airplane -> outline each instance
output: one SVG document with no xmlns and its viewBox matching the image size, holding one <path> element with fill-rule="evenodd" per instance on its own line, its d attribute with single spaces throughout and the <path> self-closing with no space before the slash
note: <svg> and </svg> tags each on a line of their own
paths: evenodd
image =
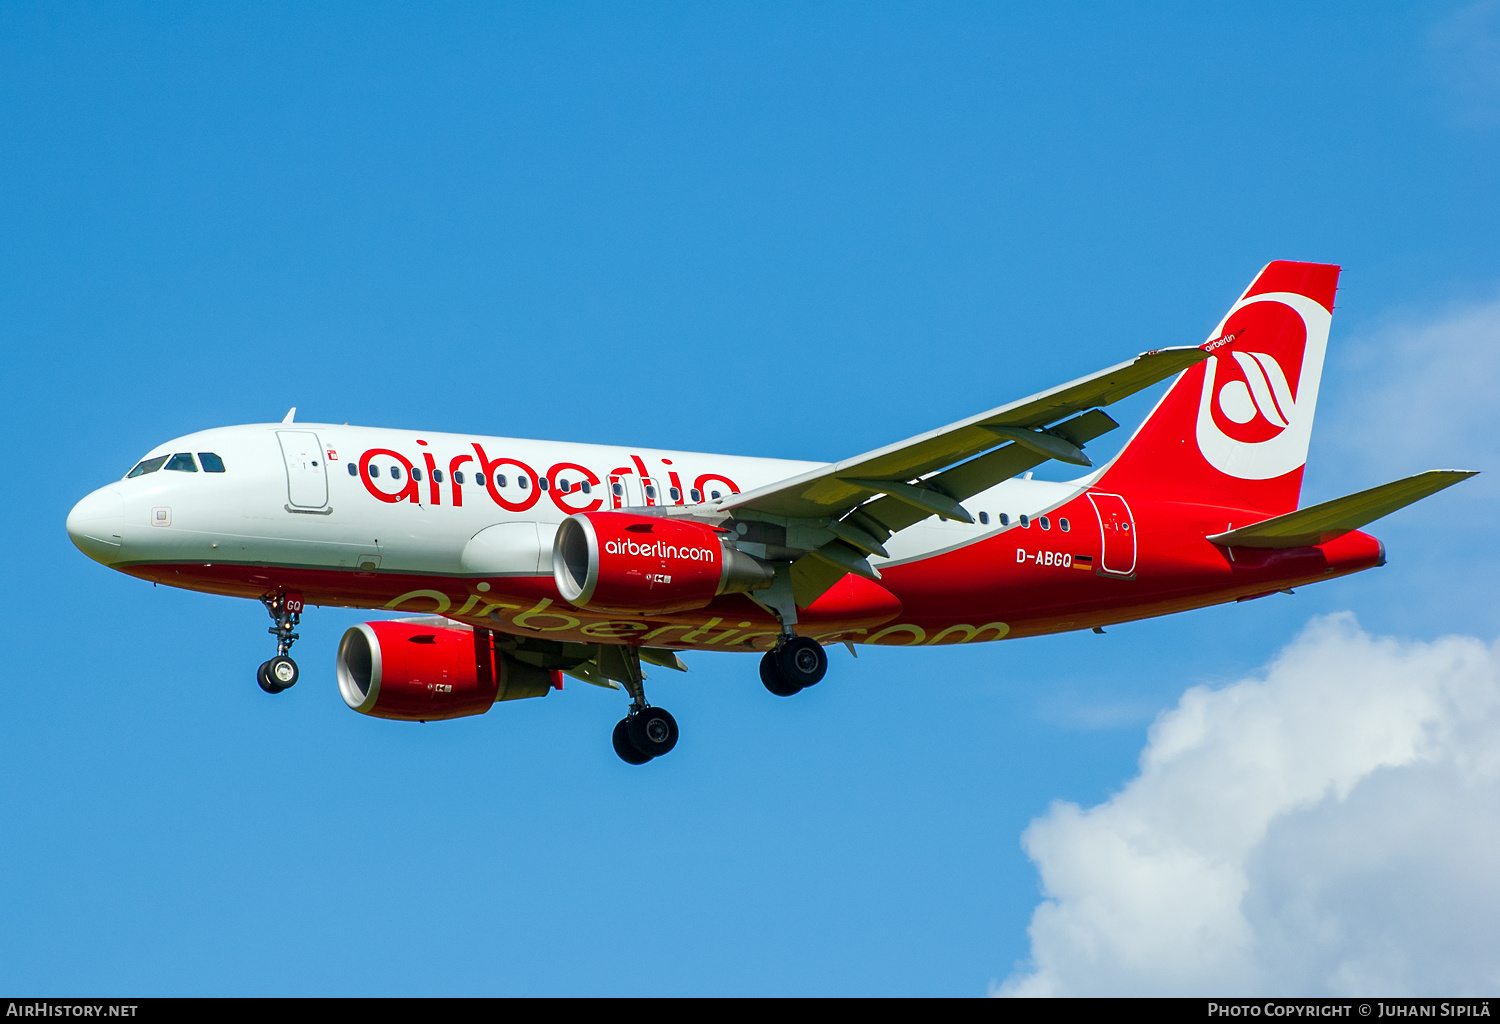
<svg viewBox="0 0 1500 1024">
<path fill-rule="evenodd" d="M 334 671 L 344 702 L 365 716 L 425 722 L 482 714 L 501 701 L 546 696 L 567 677 L 628 693 L 630 706 L 611 737 L 617 755 L 637 766 L 672 751 L 680 732 L 673 716 L 645 699 L 646 666 L 686 671 L 680 651 L 757 651 L 764 688 L 788 698 L 824 679 L 829 645 L 923 646 L 986 642 L 1087 629 L 1268 595 L 1385 564 L 1384 544 L 1359 528 L 1472 475 L 1468 470 L 1434 470 L 1302 509 L 1298 505 L 1340 267 L 1281 261 L 1268 263 L 1201 345 L 1158 349 L 1063 385 L 835 464 L 294 421 L 213 428 L 158 444 L 123 477 L 82 498 L 66 518 L 71 541 L 90 558 L 143 581 L 261 601 L 272 619 L 277 653 L 257 670 L 260 688 L 273 695 L 296 684 L 300 671 L 289 653 L 308 605 L 377 609 L 401 615 L 351 626 L 338 645 Z M 1176 380 L 1114 460 L 1095 468 L 1083 448 L 1118 425 L 1102 408 L 1176 375 Z M 1086 471 L 1068 482 L 1033 480 L 1031 471 L 1051 459 Z"/>
</svg>

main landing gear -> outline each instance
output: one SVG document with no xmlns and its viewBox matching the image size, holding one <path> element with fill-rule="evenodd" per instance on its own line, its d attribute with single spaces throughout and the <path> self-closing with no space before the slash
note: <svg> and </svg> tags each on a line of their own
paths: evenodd
<svg viewBox="0 0 1500 1024">
<path fill-rule="evenodd" d="M 827 671 L 827 656 L 821 645 L 811 638 L 796 635 L 797 609 L 788 566 L 778 562 L 774 581 L 770 587 L 755 593 L 753 599 L 776 616 L 780 627 L 780 634 L 775 646 L 763 656 L 760 665 L 760 673 L 763 684 L 774 696 L 789 697 L 819 682 Z"/>
<path fill-rule="evenodd" d="M 275 594 L 262 597 L 262 601 L 275 624 L 267 631 L 277 636 L 277 655 L 260 666 L 257 673 L 259 685 L 266 693 L 279 693 L 295 685 L 299 676 L 298 664 L 288 655 L 293 642 L 300 637 L 294 630 L 300 619 L 303 603 L 300 595 Z"/>
<path fill-rule="evenodd" d="M 764 655 L 760 664 L 760 673 L 763 684 L 773 695 L 789 697 L 821 681 L 827 669 L 827 655 L 821 645 L 811 638 L 796 636 L 783 636 L 776 646 Z"/>
<path fill-rule="evenodd" d="M 677 742 L 679 731 L 674 718 L 663 709 L 647 706 L 633 709 L 614 728 L 612 738 L 614 749 L 621 759 L 632 765 L 642 764 L 671 751 Z"/>
<path fill-rule="evenodd" d="M 600 661 L 610 661 L 608 666 L 610 678 L 620 678 L 631 698 L 631 707 L 625 718 L 614 727 L 612 738 L 615 753 L 627 763 L 638 766 L 669 752 L 675 747 L 680 732 L 675 719 L 663 709 L 652 707 L 646 703 L 643 685 L 644 674 L 640 666 L 639 653 L 634 647 L 601 647 Z"/>
</svg>

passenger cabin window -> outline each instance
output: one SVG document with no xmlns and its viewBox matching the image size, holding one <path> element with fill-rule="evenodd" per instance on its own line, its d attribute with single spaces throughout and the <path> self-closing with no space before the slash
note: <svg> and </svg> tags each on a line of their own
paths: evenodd
<svg viewBox="0 0 1500 1024">
<path fill-rule="evenodd" d="M 670 487 L 670 493 L 671 499 L 676 502 L 681 500 L 681 493 L 677 487 Z"/>
<path fill-rule="evenodd" d="M 414 467 L 411 471 L 411 478 L 416 481 L 421 481 L 423 477 L 423 471 L 419 468 Z"/>
<path fill-rule="evenodd" d="M 1030 520 L 1027 514 L 1022 514 L 1019 518 L 1020 525 L 1024 528 L 1030 528 Z"/>
<path fill-rule="evenodd" d="M 373 478 L 378 478 L 380 475 L 379 467 L 372 463 L 368 467 L 369 476 Z"/>
<path fill-rule="evenodd" d="M 527 490 L 529 487 L 529 479 L 525 475 L 517 477 L 517 485 L 520 490 Z M 502 482 L 501 486 L 504 486 Z"/>
<path fill-rule="evenodd" d="M 164 467 L 168 471 L 197 472 L 197 466 L 191 453 L 175 453 Z"/>
<path fill-rule="evenodd" d="M 1046 516 L 1042 516 L 1038 518 L 1038 525 L 1044 530 L 1050 530 L 1051 526 L 1050 519 Z"/>
<path fill-rule="evenodd" d="M 1058 525 L 1062 532 L 1070 532 L 1070 524 L 1068 518 L 1060 518 Z"/>
<path fill-rule="evenodd" d="M 1001 512 L 998 517 L 999 524 L 1003 527 L 1009 525 L 1009 518 L 1008 514 Z"/>
<path fill-rule="evenodd" d="M 646 498 L 655 499 L 656 495 L 656 487 L 652 484 L 648 483 L 645 488 Z"/>
<path fill-rule="evenodd" d="M 475 478 L 475 482 L 477 486 L 485 486 L 485 474 L 481 472 L 477 472 L 474 474 Z M 503 482 L 498 481 L 497 482 L 499 486 L 503 486 Z M 503 477 L 499 479 L 503 481 Z"/>
<path fill-rule="evenodd" d="M 721 492 L 717 490 L 711 491 L 711 499 L 718 500 L 721 496 Z"/>
<path fill-rule="evenodd" d="M 985 511 L 981 511 L 979 514 L 979 522 L 983 525 L 988 525 L 990 521 L 989 513 Z"/>
<path fill-rule="evenodd" d="M 612 483 L 611 488 L 614 495 L 619 496 L 623 496 L 623 487 L 621 483 L 617 481 Z"/>
<path fill-rule="evenodd" d="M 591 485 L 589 481 L 585 480 L 580 483 L 580 490 L 586 495 L 591 493 Z"/>
<path fill-rule="evenodd" d="M 128 473 L 127 478 L 131 478 L 155 472 L 161 469 L 170 456 L 164 455 L 155 458 L 144 460 L 138 464 Z"/>
<path fill-rule="evenodd" d="M 689 493 L 691 501 L 696 504 L 702 501 L 701 492 L 696 488 L 692 488 Z"/>
<path fill-rule="evenodd" d="M 198 458 L 204 472 L 211 473 L 221 473 L 225 472 L 225 468 L 222 458 L 215 453 L 209 452 L 199 452 Z"/>
<path fill-rule="evenodd" d="M 349 475 L 354 476 L 358 476 L 358 470 L 356 464 L 352 462 L 346 464 L 347 466 Z"/>
<path fill-rule="evenodd" d="M 454 482 L 459 485 L 463 485 L 465 481 L 463 471 L 454 471 L 453 476 Z"/>
<path fill-rule="evenodd" d="M 544 476 L 539 478 L 538 482 L 538 486 L 541 490 L 546 491 L 550 488 L 550 480 Z"/>
<path fill-rule="evenodd" d="M 389 472 L 392 479 L 401 479 L 401 471 L 399 466 L 393 465 L 389 468 Z"/>
<path fill-rule="evenodd" d="M 443 471 L 434 469 L 432 472 L 433 481 L 440 484 L 444 481 L 444 476 Z"/>
</svg>

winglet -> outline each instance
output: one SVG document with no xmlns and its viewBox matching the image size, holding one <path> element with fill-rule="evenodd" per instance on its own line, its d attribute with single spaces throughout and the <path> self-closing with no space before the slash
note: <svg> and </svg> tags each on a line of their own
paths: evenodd
<svg viewBox="0 0 1500 1024">
<path fill-rule="evenodd" d="M 1210 542 L 1222 546 L 1279 549 L 1315 545 L 1360 528 L 1382 517 L 1476 474 L 1475 471 L 1432 470 L 1283 515 L 1252 525 L 1207 537 Z"/>
<path fill-rule="evenodd" d="M 284 424 L 289 424 L 293 423 L 297 407 L 293 406 L 289 410 L 281 422 Z"/>
</svg>

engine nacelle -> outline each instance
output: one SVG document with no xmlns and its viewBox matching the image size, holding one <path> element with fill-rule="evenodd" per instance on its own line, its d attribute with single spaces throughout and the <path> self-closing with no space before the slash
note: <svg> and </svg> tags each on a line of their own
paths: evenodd
<svg viewBox="0 0 1500 1024">
<path fill-rule="evenodd" d="M 426 721 L 484 714 L 496 701 L 544 696 L 553 688 L 561 688 L 561 673 L 523 664 L 496 648 L 492 632 L 396 621 L 358 623 L 344 634 L 338 649 L 336 671 L 341 693 L 347 705 L 360 713 L 388 719 Z"/>
<path fill-rule="evenodd" d="M 770 586 L 774 578 L 772 568 L 736 549 L 721 530 L 693 521 L 608 511 L 573 514 L 557 530 L 553 556 L 554 578 L 562 598 L 579 608 L 636 613 L 681 611 L 705 607 L 719 594 L 751 591 Z"/>
</svg>

